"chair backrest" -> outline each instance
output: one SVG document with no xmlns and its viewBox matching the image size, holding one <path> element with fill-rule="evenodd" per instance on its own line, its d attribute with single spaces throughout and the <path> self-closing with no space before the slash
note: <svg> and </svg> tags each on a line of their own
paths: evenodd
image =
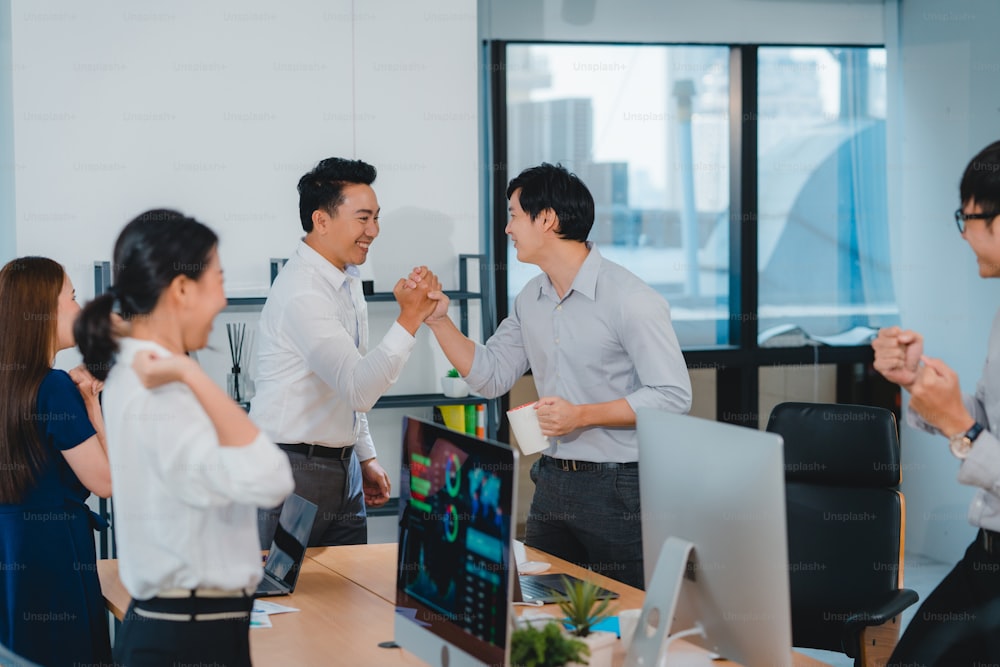
<svg viewBox="0 0 1000 667">
<path fill-rule="evenodd" d="M 783 403 L 774 408 L 766 430 L 782 435 L 785 444 L 786 486 L 790 583 L 794 645 L 853 653 L 845 647 L 845 621 L 854 614 L 864 614 L 884 601 L 886 592 L 900 588 L 904 499 L 896 488 L 900 481 L 900 449 L 893 412 L 868 406 L 792 403 Z"/>
<path fill-rule="evenodd" d="M 877 407 L 857 405 L 786 402 L 774 407 L 769 419 L 767 430 L 782 435 L 785 442 L 785 481 L 850 487 L 895 488 L 900 484 L 900 448 L 895 417 L 891 411 Z"/>
</svg>

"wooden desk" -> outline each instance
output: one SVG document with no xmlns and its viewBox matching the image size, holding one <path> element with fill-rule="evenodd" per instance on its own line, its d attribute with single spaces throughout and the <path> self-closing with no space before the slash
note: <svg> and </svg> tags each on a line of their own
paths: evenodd
<svg viewBox="0 0 1000 667">
<path fill-rule="evenodd" d="M 398 665 L 424 665 L 422 661 L 402 649 L 382 649 L 377 643 L 392 640 L 395 603 L 395 568 L 397 544 L 384 544 L 309 548 L 294 595 L 267 599 L 298 608 L 300 612 L 270 616 L 273 627 L 251 630 L 251 655 L 256 666 L 293 665 L 324 667 L 349 657 L 349 664 L 391 667 Z M 642 608 L 643 592 L 528 547 L 528 559 L 553 563 L 550 572 L 571 574 L 592 579 L 622 596 L 614 603 L 617 609 Z M 118 578 L 116 561 L 98 560 L 98 571 L 108 608 L 121 620 L 130 598 Z M 710 664 L 714 667 L 739 667 L 731 661 L 706 661 L 704 651 L 679 639 L 671 645 L 671 667 L 692 667 Z M 820 667 L 825 664 L 798 653 L 792 653 L 796 667 Z M 619 642 L 615 655 L 615 666 L 621 666 L 626 652 Z M 557 605 L 546 605 L 542 610 L 557 613 Z M 517 614 L 525 608 L 517 607 Z"/>
<path fill-rule="evenodd" d="M 306 667 L 328 667 L 332 664 L 370 665 L 379 667 L 418 666 L 426 664 L 404 650 L 379 648 L 378 643 L 393 640 L 394 606 L 328 568 L 307 558 L 301 570 L 295 594 L 267 599 L 302 611 L 270 616 L 273 628 L 256 628 L 250 631 L 251 656 L 255 667 L 292 665 Z M 103 593 L 109 609 L 120 621 L 131 599 L 118 578 L 117 561 L 99 560 L 98 569 Z"/>
</svg>

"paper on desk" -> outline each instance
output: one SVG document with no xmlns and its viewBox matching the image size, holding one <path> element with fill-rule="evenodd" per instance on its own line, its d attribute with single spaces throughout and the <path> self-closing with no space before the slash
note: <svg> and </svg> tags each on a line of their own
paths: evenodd
<svg viewBox="0 0 1000 667">
<path fill-rule="evenodd" d="M 836 334 L 825 336 L 812 336 L 813 339 L 831 346 L 853 346 L 866 345 L 870 343 L 872 339 L 878 335 L 878 330 L 867 326 L 856 326 L 849 330 Z"/>
<path fill-rule="evenodd" d="M 536 403 L 532 402 L 507 411 L 509 422 L 519 448 L 524 455 L 528 455 L 540 452 L 549 447 L 548 438 L 543 435 L 539 424 L 535 407 Z"/>
<path fill-rule="evenodd" d="M 255 609 L 251 611 L 250 624 L 250 628 L 268 628 L 272 627 L 272 624 L 267 613 L 263 611 L 259 611 Z"/>
<path fill-rule="evenodd" d="M 272 602 L 259 599 L 254 599 L 253 610 L 254 613 L 262 613 L 267 615 L 301 611 L 299 609 Z"/>
</svg>

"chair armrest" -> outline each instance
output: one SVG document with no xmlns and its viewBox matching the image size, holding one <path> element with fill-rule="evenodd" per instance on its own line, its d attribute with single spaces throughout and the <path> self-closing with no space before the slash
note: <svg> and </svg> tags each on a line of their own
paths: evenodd
<svg viewBox="0 0 1000 667">
<path fill-rule="evenodd" d="M 860 649 L 860 636 L 865 627 L 882 625 L 919 600 L 918 594 L 910 589 L 897 589 L 885 593 L 881 598 L 874 601 L 871 608 L 852 614 L 845 619 L 842 641 L 845 654 L 852 658 L 858 656 Z"/>
</svg>

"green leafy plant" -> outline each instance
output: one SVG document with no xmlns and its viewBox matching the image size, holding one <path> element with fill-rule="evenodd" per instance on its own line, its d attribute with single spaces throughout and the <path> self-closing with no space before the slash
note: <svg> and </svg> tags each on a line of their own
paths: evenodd
<svg viewBox="0 0 1000 667">
<path fill-rule="evenodd" d="M 589 649 L 585 643 L 564 633 L 557 623 L 549 622 L 541 630 L 531 625 L 517 629 L 511 634 L 511 649 L 510 664 L 515 667 L 561 667 L 572 661 L 587 665 L 585 658 L 589 655 Z"/>
<path fill-rule="evenodd" d="M 564 595 L 559 596 L 558 605 L 568 620 L 573 626 L 572 633 L 581 637 L 587 637 L 592 630 L 593 626 L 611 615 L 609 609 L 610 599 L 598 599 L 600 587 L 589 580 L 579 579 L 571 582 L 565 575 L 562 579 L 565 591 Z"/>
<path fill-rule="evenodd" d="M 451 369 L 447 371 L 446 376 L 447 377 L 457 378 L 461 376 L 460 375 L 456 368 L 451 368 Z"/>
</svg>

